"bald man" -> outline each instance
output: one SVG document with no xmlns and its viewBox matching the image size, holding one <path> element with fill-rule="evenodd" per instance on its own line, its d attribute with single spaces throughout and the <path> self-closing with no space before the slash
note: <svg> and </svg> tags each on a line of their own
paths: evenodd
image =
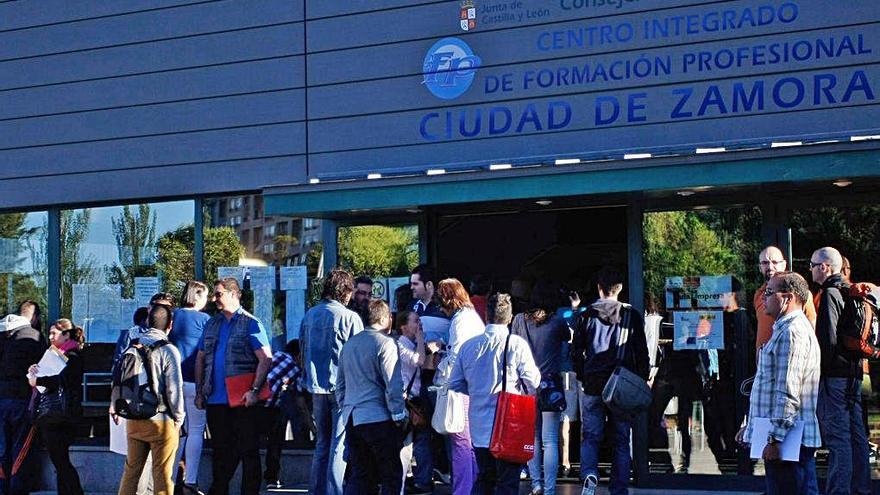
<svg viewBox="0 0 880 495">
<path fill-rule="evenodd" d="M 759 255 L 758 259 L 760 271 L 764 277 L 764 284 L 758 288 L 754 295 L 753 302 L 756 311 L 757 321 L 756 349 L 760 349 L 770 338 L 772 334 L 772 329 L 775 319 L 764 312 L 765 304 L 763 296 L 767 283 L 775 274 L 788 271 L 787 263 L 781 250 L 774 246 L 767 246 Z M 811 296 L 804 306 L 804 313 L 814 328 L 816 324 L 816 310 Z"/>
</svg>

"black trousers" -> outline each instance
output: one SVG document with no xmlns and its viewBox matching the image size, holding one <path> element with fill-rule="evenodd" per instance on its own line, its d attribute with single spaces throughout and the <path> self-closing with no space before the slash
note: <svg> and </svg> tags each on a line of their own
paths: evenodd
<svg viewBox="0 0 880 495">
<path fill-rule="evenodd" d="M 488 448 L 482 448 L 474 447 L 479 472 L 474 493 L 481 495 L 517 495 L 519 491 L 520 473 L 521 465 L 497 459 L 491 453 Z"/>
<path fill-rule="evenodd" d="M 400 454 L 403 444 L 403 434 L 391 420 L 354 426 L 350 418 L 346 430 L 349 456 L 348 463 L 349 474 L 344 485 L 344 495 L 374 495 L 380 483 L 382 495 L 397 495 L 401 493 L 403 475 Z"/>
<path fill-rule="evenodd" d="M 77 470 L 70 461 L 69 450 L 74 438 L 74 430 L 75 426 L 72 422 L 63 424 L 39 427 L 38 431 L 51 461 L 55 467 L 56 475 L 57 490 L 59 495 L 83 495 L 83 490 Z"/>
<path fill-rule="evenodd" d="M 653 395 L 649 416 L 649 433 L 655 436 L 661 431 L 665 440 L 665 432 L 661 427 L 664 411 L 673 397 L 678 397 L 677 428 L 681 435 L 682 453 L 686 464 L 689 463 L 692 449 L 689 425 L 692 413 L 692 403 L 698 399 L 698 393 L 695 386 L 686 379 L 680 381 L 664 379 L 656 379 L 652 391 Z"/>
<path fill-rule="evenodd" d="M 213 453 L 212 462 L 212 484 L 208 495 L 228 495 L 230 482 L 237 468 L 238 464 L 242 463 L 242 472 L 241 495 L 258 495 L 261 484 L 261 463 L 259 452 L 260 425 L 265 413 L 265 408 L 260 406 L 231 408 L 226 405 L 207 405 L 207 420 L 211 435 Z"/>
</svg>

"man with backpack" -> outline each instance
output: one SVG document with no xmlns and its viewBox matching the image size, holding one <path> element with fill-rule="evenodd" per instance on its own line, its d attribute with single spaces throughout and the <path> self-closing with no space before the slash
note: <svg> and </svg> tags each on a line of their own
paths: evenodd
<svg viewBox="0 0 880 495">
<path fill-rule="evenodd" d="M 151 308 L 148 318 L 148 330 L 140 334 L 138 343 L 132 345 L 124 352 L 114 373 L 111 395 L 111 415 L 118 423 L 118 417 L 127 418 L 128 451 L 119 490 L 119 495 L 128 495 L 137 492 L 138 482 L 147 460 L 147 455 L 152 452 L 152 470 L 155 495 L 171 495 L 173 491 L 172 473 L 182 425 L 185 415 L 180 355 L 175 346 L 169 344 L 167 337 L 172 325 L 172 310 L 166 306 L 157 304 Z"/>
<path fill-rule="evenodd" d="M 817 414 L 823 441 L 829 452 L 829 466 L 826 486 L 828 495 L 847 494 L 871 494 L 868 443 L 862 421 L 861 383 L 863 376 L 862 365 L 863 353 L 854 350 L 846 343 L 861 339 L 864 314 L 860 319 L 858 308 L 859 298 L 850 294 L 850 285 L 841 277 L 842 257 L 838 250 L 831 247 L 825 247 L 815 251 L 811 256 L 810 267 L 812 278 L 821 287 L 818 299 L 816 332 L 821 351 L 821 376 Z"/>
</svg>

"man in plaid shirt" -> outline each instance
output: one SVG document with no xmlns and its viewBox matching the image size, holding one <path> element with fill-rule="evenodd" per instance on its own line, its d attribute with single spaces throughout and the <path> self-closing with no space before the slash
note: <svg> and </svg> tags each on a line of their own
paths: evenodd
<svg viewBox="0 0 880 495">
<path fill-rule="evenodd" d="M 820 374 L 820 349 L 812 326 L 804 313 L 803 308 L 810 295 L 806 280 L 796 273 L 784 272 L 773 276 L 768 282 L 763 295 L 766 313 L 775 318 L 771 338 L 760 350 L 758 369 L 750 397 L 749 421 L 737 437 L 747 445 L 753 442 L 766 443 L 762 456 L 765 466 L 768 495 L 787 493 L 818 494 L 815 466 L 815 450 L 822 445 L 816 411 Z M 780 445 L 798 421 L 804 425 L 799 462 L 781 460 Z M 755 418 L 768 418 L 772 424 L 767 438 L 757 438 L 753 432 Z"/>
</svg>

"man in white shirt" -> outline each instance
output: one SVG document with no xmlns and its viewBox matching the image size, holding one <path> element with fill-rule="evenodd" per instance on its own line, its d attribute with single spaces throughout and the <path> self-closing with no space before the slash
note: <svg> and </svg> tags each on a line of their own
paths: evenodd
<svg viewBox="0 0 880 495">
<path fill-rule="evenodd" d="M 509 294 L 496 294 L 490 297 L 487 306 L 487 325 L 485 333 L 467 340 L 461 347 L 450 377 L 449 389 L 470 395 L 469 417 L 471 437 L 479 469 L 476 492 L 482 494 L 514 495 L 519 493 L 519 465 L 496 459 L 490 454 L 489 447 L 494 425 L 495 411 L 501 389 L 503 355 L 509 332 L 507 326 L 513 318 L 511 300 Z M 540 381 L 540 375 L 527 342 L 520 337 L 511 334 L 507 357 L 507 391 L 517 391 L 517 383 L 521 380 L 528 387 L 527 393 L 533 394 Z"/>
</svg>

